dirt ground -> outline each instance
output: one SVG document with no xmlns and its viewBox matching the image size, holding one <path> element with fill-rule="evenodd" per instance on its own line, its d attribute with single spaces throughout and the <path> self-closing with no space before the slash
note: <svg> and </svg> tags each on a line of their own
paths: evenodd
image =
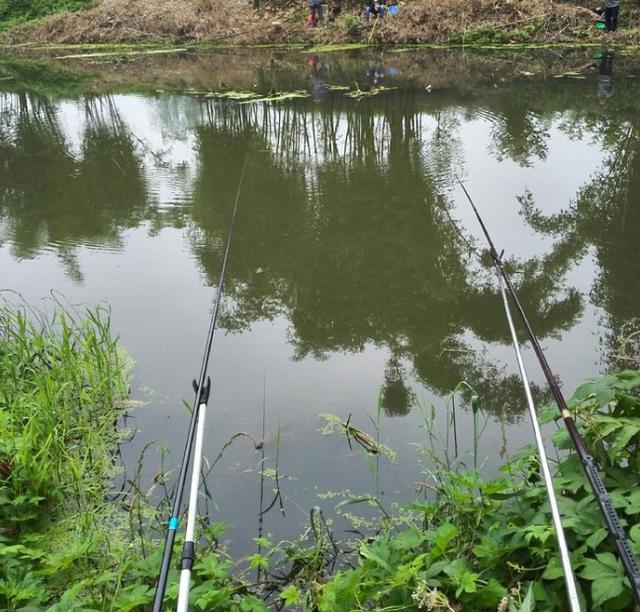
<svg viewBox="0 0 640 612">
<path fill-rule="evenodd" d="M 305 43 L 312 44 L 339 44 L 356 42 L 378 44 L 458 43 L 463 44 L 558 43 L 601 42 L 605 40 L 621 44 L 640 43 L 640 9 L 623 3 L 620 31 L 614 34 L 603 33 L 595 28 L 595 14 L 575 3 L 547 0 L 399 0 L 399 14 L 376 21 L 365 22 L 357 5 L 349 9 L 345 5 L 336 19 L 316 28 L 310 28 L 306 22 L 306 0 L 300 0 L 287 8 L 276 10 L 265 4 L 257 11 L 248 0 L 228 0 L 223 5 L 213 0 L 102 0 L 93 9 L 72 13 L 64 13 L 3 33 L 3 42 L 11 44 L 30 43 L 84 44 L 89 43 L 173 43 L 181 44 L 207 42 L 219 44 L 244 45 Z M 338 0 L 328 0 L 327 13 Z"/>
</svg>

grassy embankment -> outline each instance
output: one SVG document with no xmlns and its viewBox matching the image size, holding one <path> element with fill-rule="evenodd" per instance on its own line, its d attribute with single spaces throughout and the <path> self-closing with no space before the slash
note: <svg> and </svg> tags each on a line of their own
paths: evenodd
<svg viewBox="0 0 640 612">
<path fill-rule="evenodd" d="M 141 491 L 135 478 L 127 492 L 110 496 L 115 467 L 114 449 L 124 435 L 117 427 L 127 393 L 127 366 L 110 332 L 108 314 L 104 310 L 88 311 L 82 320 L 61 312 L 47 320 L 30 312 L 3 305 L 0 312 L 0 608 L 10 610 L 146 610 L 150 602 L 161 549 L 153 535 L 161 515 L 150 503 L 151 493 Z M 530 445 L 509 458 L 498 477 L 484 480 L 468 453 L 455 458 L 436 448 L 432 411 L 425 411 L 425 446 L 416 450 L 429 458 L 432 469 L 425 472 L 420 499 L 405 507 L 388 509 L 373 495 L 350 497 L 337 504 L 336 513 L 365 503 L 380 510 L 381 519 L 368 527 L 378 534 L 337 541 L 320 509 L 311 509 L 308 529 L 297 541 L 273 543 L 267 538 L 256 538 L 257 552 L 247 559 L 249 567 L 241 571 L 217 546 L 222 527 L 205 523 L 192 597 L 197 610 L 267 610 L 265 602 L 335 612 L 358 610 L 562 610 L 564 587 L 534 450 Z M 580 387 L 570 403 L 589 446 L 596 457 L 620 515 L 626 523 L 636 552 L 640 552 L 640 498 L 638 478 L 640 471 L 640 371 L 629 371 L 593 380 Z M 631 592 L 609 544 L 604 526 L 575 455 L 561 453 L 569 446 L 566 432 L 560 428 L 553 438 L 558 450 L 555 480 L 568 539 L 587 610 L 632 610 Z M 546 408 L 542 417 L 548 422 L 558 417 L 556 408 Z M 175 574 L 167 598 L 176 601 Z M 165 476 L 161 470 L 155 485 L 163 486 Z M 341 559 L 343 569 L 335 572 L 335 558 Z M 361 530 L 366 524 L 353 516 Z"/>
<path fill-rule="evenodd" d="M 126 0 L 0 0 L 0 27 L 5 28 L 4 41 L 11 44 L 24 42 L 67 44 L 122 43 L 261 45 L 344 45 L 353 43 L 383 45 L 431 44 L 472 46 L 533 44 L 538 45 L 582 44 L 589 43 L 636 44 L 640 42 L 640 11 L 635 3 L 624 3 L 620 21 L 620 31 L 610 37 L 594 29 L 595 15 L 578 2 L 541 0 L 399 0 L 399 15 L 365 23 L 361 14 L 362 8 L 360 0 L 340 0 L 341 11 L 333 21 L 326 21 L 323 27 L 309 28 L 306 22 L 307 9 L 303 2 L 229 0 L 224 6 L 216 6 L 213 0 L 138 0 L 133 3 Z M 329 0 L 328 9 L 339 3 Z"/>
<path fill-rule="evenodd" d="M 13 27 L 51 15 L 59 13 L 76 11 L 89 8 L 95 4 L 94 0 L 0 0 L 0 27 L 4 29 Z"/>
</svg>

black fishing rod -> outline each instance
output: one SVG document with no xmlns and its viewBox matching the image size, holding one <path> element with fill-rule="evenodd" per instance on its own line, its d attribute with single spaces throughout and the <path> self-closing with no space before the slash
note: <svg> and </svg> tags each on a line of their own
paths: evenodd
<svg viewBox="0 0 640 612">
<path fill-rule="evenodd" d="M 625 572 L 638 603 L 640 603 L 640 566 L 629 544 L 611 499 L 600 476 L 594 459 L 589 453 L 546 358 L 539 341 L 533 330 L 513 285 L 503 266 L 501 254 L 499 255 L 484 223 L 473 201 L 461 180 L 456 176 L 457 180 L 464 192 L 478 220 L 489 246 L 490 255 L 499 274 L 502 278 L 520 316 L 549 386 L 560 411 L 565 425 L 593 492 Z"/>
<path fill-rule="evenodd" d="M 217 289 L 213 304 L 213 308 L 198 381 L 194 385 L 195 395 L 188 432 L 178 479 L 175 491 L 171 516 L 169 520 L 164 549 L 158 580 L 154 597 L 153 612 L 161 612 L 175 539 L 180 517 L 180 512 L 182 501 L 192 449 L 197 428 L 200 406 L 207 403 L 210 387 L 210 380 L 206 380 L 208 366 L 223 288 L 233 233 L 237 214 L 238 204 L 244 177 L 247 160 L 247 154 L 245 153 L 237 190 L 234 207 L 232 212 Z M 194 560 L 192 551 L 187 551 L 189 555 L 188 559 Z"/>
</svg>

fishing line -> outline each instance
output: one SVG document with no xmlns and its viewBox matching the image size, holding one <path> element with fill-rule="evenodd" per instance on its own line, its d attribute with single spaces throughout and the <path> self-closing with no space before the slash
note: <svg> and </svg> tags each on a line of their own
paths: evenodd
<svg viewBox="0 0 640 612">
<path fill-rule="evenodd" d="M 594 458 L 588 453 L 585 443 L 577 427 L 536 335 L 533 330 L 509 277 L 503 267 L 502 260 L 474 203 L 461 180 L 455 176 L 466 196 L 484 233 L 498 275 L 503 280 L 521 319 L 557 405 L 561 412 L 562 418 L 594 494 L 602 515 L 636 599 L 640 604 L 640 566 L 629 544 L 612 501 L 599 474 Z"/>
<path fill-rule="evenodd" d="M 160 570 L 153 603 L 153 612 L 161 612 L 169 572 L 172 553 L 180 517 L 180 511 L 188 469 L 198 425 L 201 406 L 206 406 L 210 389 L 210 379 L 207 379 L 207 372 L 216 326 L 230 250 L 237 214 L 239 200 L 245 174 L 248 154 L 247 149 L 242 166 L 233 210 L 228 230 L 227 239 L 210 321 L 200 372 L 197 383 L 194 380 L 195 397 L 192 410 L 191 417 L 172 508 L 171 516 L 169 520 Z M 203 429 L 203 420 L 201 427 Z"/>
</svg>

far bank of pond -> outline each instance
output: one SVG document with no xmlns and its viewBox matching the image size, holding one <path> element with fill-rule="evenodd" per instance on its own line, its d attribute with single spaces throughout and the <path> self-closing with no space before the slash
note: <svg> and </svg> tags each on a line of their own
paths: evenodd
<svg viewBox="0 0 640 612">
<path fill-rule="evenodd" d="M 177 3 L 166 0 L 142 0 L 132 3 L 122 0 L 43 0 L 36 5 L 13 3 L 0 12 L 1 35 L 4 42 L 18 44 L 94 44 L 98 43 L 179 44 L 206 44 L 240 46 L 301 44 L 306 46 L 351 44 L 386 45 L 428 44 L 465 46 L 534 44 L 543 45 L 617 44 L 631 45 L 640 43 L 640 31 L 637 26 L 639 11 L 636 3 L 624 2 L 621 10 L 618 31 L 611 33 L 596 28 L 597 15 L 589 8 L 570 0 L 417 0 L 396 2 L 394 12 L 381 19 L 367 19 L 364 14 L 364 3 L 352 0 L 330 0 L 324 4 L 322 21 L 319 27 L 309 27 L 307 4 L 272 2 L 229 2 L 222 11 L 210 0 L 187 0 Z"/>
</svg>

